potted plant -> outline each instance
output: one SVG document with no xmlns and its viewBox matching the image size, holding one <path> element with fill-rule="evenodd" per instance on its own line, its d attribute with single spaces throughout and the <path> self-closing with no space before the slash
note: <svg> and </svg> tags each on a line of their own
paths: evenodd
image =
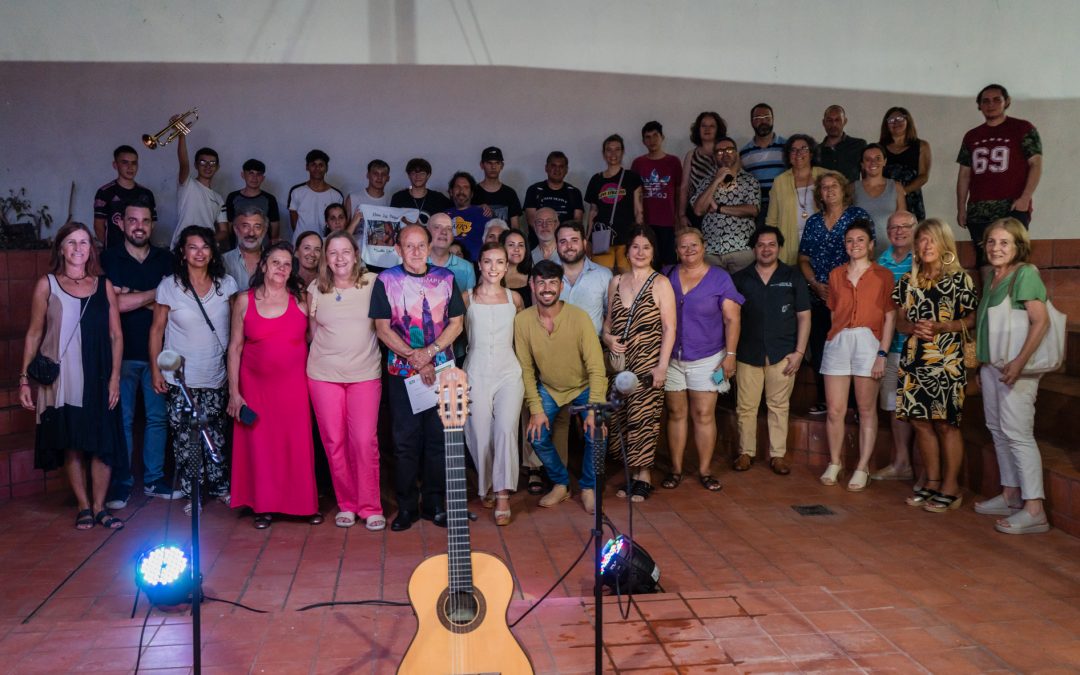
<svg viewBox="0 0 1080 675">
<path fill-rule="evenodd" d="M 35 209 L 29 199 L 25 188 L 21 188 L 17 191 L 9 189 L 9 196 L 0 198 L 0 250 L 9 249 L 23 250 L 30 249 L 43 249 L 48 247 L 48 242 L 41 239 L 42 228 L 47 228 L 52 224 L 53 218 L 49 213 L 48 205 Z"/>
</svg>

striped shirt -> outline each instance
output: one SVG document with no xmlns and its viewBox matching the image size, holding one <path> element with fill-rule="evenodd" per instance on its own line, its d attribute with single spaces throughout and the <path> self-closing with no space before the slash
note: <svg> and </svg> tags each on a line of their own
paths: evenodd
<svg viewBox="0 0 1080 675">
<path fill-rule="evenodd" d="M 786 169 L 783 153 L 786 139 L 777 133 L 770 144 L 763 148 L 757 146 L 753 139 L 740 149 L 740 156 L 742 167 L 756 178 L 760 185 L 763 211 L 769 200 L 769 194 L 774 178 Z"/>
</svg>

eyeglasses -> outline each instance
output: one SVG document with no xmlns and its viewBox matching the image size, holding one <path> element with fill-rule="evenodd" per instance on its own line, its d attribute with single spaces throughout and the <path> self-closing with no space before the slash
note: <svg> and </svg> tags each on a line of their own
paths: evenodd
<svg viewBox="0 0 1080 675">
<path fill-rule="evenodd" d="M 197 164 L 200 166 L 214 167 L 218 166 L 219 162 L 214 160 L 198 160 Z"/>
<path fill-rule="evenodd" d="M 790 150 L 790 154 L 795 155 L 806 155 L 810 153 L 809 147 L 800 147 L 798 148 L 793 148 Z"/>
<path fill-rule="evenodd" d="M 914 226 L 909 224 L 904 225 L 891 225 L 887 227 L 887 231 L 891 232 L 905 230 L 912 230 Z"/>
<path fill-rule="evenodd" d="M 720 155 L 732 156 L 738 153 L 735 148 L 727 147 L 724 148 L 716 148 L 715 154 Z"/>
<path fill-rule="evenodd" d="M 757 121 L 763 121 L 770 120 L 774 117 L 770 114 L 765 114 L 763 115 L 756 115 L 751 118 L 752 122 Z"/>
<path fill-rule="evenodd" d="M 887 118 L 887 124 L 897 124 L 902 122 L 906 122 L 907 120 L 906 116 L 902 115 L 895 115 Z"/>
</svg>

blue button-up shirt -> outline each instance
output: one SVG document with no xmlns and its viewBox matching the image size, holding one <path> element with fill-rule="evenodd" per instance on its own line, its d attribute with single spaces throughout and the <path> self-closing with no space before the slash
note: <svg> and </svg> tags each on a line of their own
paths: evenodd
<svg viewBox="0 0 1080 675">
<path fill-rule="evenodd" d="M 602 329 L 603 318 L 606 310 L 608 289 L 612 276 L 611 271 L 607 268 L 597 264 L 588 258 L 584 258 L 584 267 L 573 284 L 565 275 L 560 299 L 583 309 L 590 317 L 598 335 Z"/>
</svg>

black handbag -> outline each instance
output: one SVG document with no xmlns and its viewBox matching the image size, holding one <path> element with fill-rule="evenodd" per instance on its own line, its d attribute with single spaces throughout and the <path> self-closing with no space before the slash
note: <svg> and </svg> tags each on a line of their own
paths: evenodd
<svg viewBox="0 0 1080 675">
<path fill-rule="evenodd" d="M 40 348 L 26 369 L 26 375 L 40 384 L 47 386 L 53 384 L 60 374 L 60 363 L 42 355 Z M 87 300 L 81 311 L 75 330 L 77 331 L 83 317 L 93 295 L 93 293 Z M 60 355 L 61 361 L 75 335 L 73 331 Z"/>
</svg>

